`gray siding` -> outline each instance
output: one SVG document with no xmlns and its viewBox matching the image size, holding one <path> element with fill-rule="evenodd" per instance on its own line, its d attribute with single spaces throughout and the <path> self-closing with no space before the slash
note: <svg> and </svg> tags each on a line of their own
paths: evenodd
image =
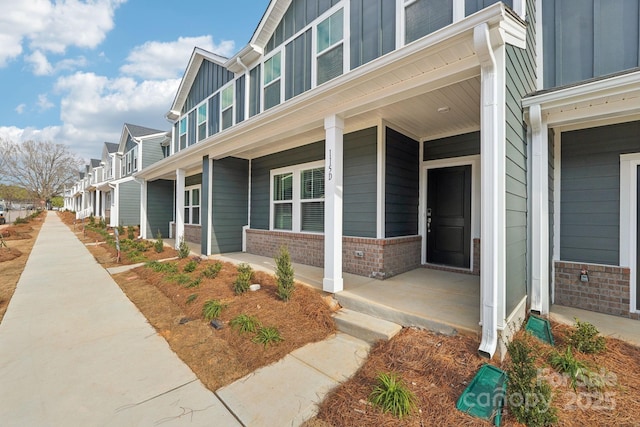
<svg viewBox="0 0 640 427">
<path fill-rule="evenodd" d="M 156 138 L 143 141 L 141 146 L 142 154 L 142 170 L 154 163 L 159 161 L 163 159 L 164 157 L 160 143 L 164 138 L 164 137 L 160 138 Z"/>
<path fill-rule="evenodd" d="M 498 2 L 500 0 L 465 0 L 465 15 L 468 16 L 480 10 L 493 4 Z M 502 0 L 507 6 L 512 7 L 513 0 Z"/>
<path fill-rule="evenodd" d="M 227 158 L 220 160 L 214 160 L 213 164 L 212 221 L 211 233 L 212 253 L 236 252 L 242 250 L 242 227 L 248 224 L 247 212 L 248 208 L 248 180 L 249 162 L 243 159 L 233 158 Z"/>
<path fill-rule="evenodd" d="M 520 102 L 523 96 L 535 89 L 536 76 L 535 49 L 535 15 L 534 0 L 528 0 L 526 17 L 527 21 L 526 49 L 520 49 L 510 45 L 506 45 L 506 160 L 506 266 L 506 312 L 508 316 L 527 293 L 527 223 L 528 219 L 527 204 L 527 150 L 526 127 Z"/>
<path fill-rule="evenodd" d="M 235 107 L 234 105 L 236 115 L 235 122 L 238 123 L 244 121 L 245 117 L 245 76 L 243 75 L 236 80 L 235 85 Z"/>
<path fill-rule="evenodd" d="M 380 0 L 351 0 L 350 33 L 350 68 L 354 69 L 395 49 L 396 15 L 395 2 Z"/>
<path fill-rule="evenodd" d="M 418 233 L 419 174 L 419 146 L 418 142 L 387 127 L 386 131 L 385 188 L 385 237 L 393 237 L 414 235 Z"/>
<path fill-rule="evenodd" d="M 181 113 L 184 114 L 196 106 L 231 80 L 233 79 L 234 74 L 230 72 L 220 65 L 216 64 L 205 59 L 202 63 L 195 79 L 191 87 Z M 190 127 L 189 129 L 195 129 Z"/>
<path fill-rule="evenodd" d="M 560 256 L 562 260 L 613 265 L 619 265 L 619 226 L 620 204 L 619 196 L 620 164 L 620 154 L 636 152 L 640 152 L 638 137 L 640 133 L 640 121 L 562 133 L 561 180 L 561 214 L 560 233 L 561 241 Z"/>
<path fill-rule="evenodd" d="M 269 201 L 270 189 L 270 171 L 273 169 L 321 160 L 324 160 L 324 141 L 311 144 L 251 160 L 251 169 L 251 228 L 269 230 L 269 225 L 270 199 Z"/>
<path fill-rule="evenodd" d="M 426 161 L 480 154 L 480 131 L 428 141 L 424 141 L 423 159 Z"/>
<path fill-rule="evenodd" d="M 185 178 L 185 187 L 201 184 L 202 184 L 202 172 L 198 174 L 193 175 L 186 177 Z"/>
<path fill-rule="evenodd" d="M 220 97 L 218 93 L 209 99 L 208 110 L 208 134 L 211 135 L 218 133 L 220 129 Z"/>
<path fill-rule="evenodd" d="M 197 128 L 197 111 L 195 110 L 188 114 L 187 124 L 188 128 L 187 137 L 188 138 L 187 143 L 188 146 L 192 145 L 196 143 L 196 136 L 198 131 Z"/>
<path fill-rule="evenodd" d="M 309 29 L 287 44 L 285 50 L 286 61 L 284 73 L 285 95 L 285 100 L 289 99 L 306 91 L 311 88 L 311 73 L 312 55 L 313 51 L 312 46 L 312 30 Z"/>
<path fill-rule="evenodd" d="M 343 207 L 343 234 L 347 236 L 376 238 L 377 188 L 377 128 L 374 127 L 352 133 L 344 136 L 344 161 L 343 186 L 344 190 Z"/>
<path fill-rule="evenodd" d="M 174 181 L 165 180 L 152 181 L 147 183 L 147 238 L 156 238 L 158 231 L 166 239 L 169 235 L 169 222 L 173 221 L 174 197 Z"/>
<path fill-rule="evenodd" d="M 141 186 L 137 181 L 131 180 L 119 184 L 119 189 L 118 193 L 119 197 L 119 225 L 127 226 L 132 225 L 140 225 L 140 212 Z"/>
<path fill-rule="evenodd" d="M 249 97 L 249 118 L 259 113 L 260 109 L 261 93 L 261 70 L 260 66 L 255 66 L 250 72 Z"/>
<path fill-rule="evenodd" d="M 125 154 L 137 145 L 136 142 L 134 142 L 131 136 L 132 135 L 128 135 L 124 150 L 124 152 Z"/>
<path fill-rule="evenodd" d="M 587 0 L 575 1 L 545 0 L 543 3 L 544 39 L 544 88 L 564 85 L 632 68 L 639 66 L 640 32 L 639 0 Z"/>
</svg>

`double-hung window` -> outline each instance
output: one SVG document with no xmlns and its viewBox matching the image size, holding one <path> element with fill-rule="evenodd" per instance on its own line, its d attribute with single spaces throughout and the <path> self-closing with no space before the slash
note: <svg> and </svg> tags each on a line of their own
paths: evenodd
<svg viewBox="0 0 640 427">
<path fill-rule="evenodd" d="M 264 62 L 263 66 L 264 70 L 264 111 L 276 105 L 280 104 L 281 100 L 281 52 L 279 51 Z"/>
<path fill-rule="evenodd" d="M 317 57 L 317 84 L 319 85 L 343 74 L 344 68 L 343 28 L 344 16 L 343 8 L 318 24 L 317 29 L 316 49 Z"/>
<path fill-rule="evenodd" d="M 180 149 L 183 149 L 187 147 L 187 118 L 186 116 L 179 120 L 179 145 Z"/>
<path fill-rule="evenodd" d="M 230 128 L 233 124 L 234 98 L 234 87 L 232 83 L 224 88 L 221 92 L 221 99 L 220 103 L 221 117 L 222 129 Z"/>
<path fill-rule="evenodd" d="M 405 0 L 404 10 L 405 22 L 405 45 L 452 23 L 453 19 L 453 0 Z"/>
<path fill-rule="evenodd" d="M 184 220 L 185 224 L 200 225 L 200 195 L 201 185 L 196 186 L 185 187 L 184 202 Z"/>
<path fill-rule="evenodd" d="M 206 138 L 207 136 L 207 103 L 205 102 L 199 106 L 198 105 L 197 112 L 197 138 L 198 142 Z"/>
<path fill-rule="evenodd" d="M 135 147 L 131 150 L 132 158 L 132 168 L 134 172 L 138 170 L 138 159 L 137 152 L 138 154 L 138 149 L 139 148 Z"/>
<path fill-rule="evenodd" d="M 131 151 L 128 151 L 126 155 L 126 173 L 129 174 L 131 173 L 132 169 L 132 160 Z"/>
<path fill-rule="evenodd" d="M 271 171 L 271 230 L 285 230 L 297 232 L 324 232 L 324 161 L 319 161 Z"/>
</svg>

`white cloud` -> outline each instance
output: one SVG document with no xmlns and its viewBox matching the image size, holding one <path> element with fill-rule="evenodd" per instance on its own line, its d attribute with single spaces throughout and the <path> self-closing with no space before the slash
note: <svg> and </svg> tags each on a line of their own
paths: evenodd
<svg viewBox="0 0 640 427">
<path fill-rule="evenodd" d="M 50 101 L 49 100 L 47 94 L 41 94 L 38 96 L 38 100 L 37 104 L 41 111 L 44 111 L 54 107 L 54 104 Z"/>
<path fill-rule="evenodd" d="M 179 77 L 184 71 L 194 47 L 198 47 L 225 57 L 233 55 L 235 45 L 234 41 L 223 41 L 217 45 L 213 41 L 211 36 L 202 36 L 198 37 L 180 37 L 177 41 L 165 42 L 151 41 L 136 47 L 132 50 L 126 59 L 127 63 L 119 69 L 124 75 L 135 76 L 147 79 L 166 79 Z"/>
<path fill-rule="evenodd" d="M 26 108 L 26 104 L 23 103 L 19 105 L 15 108 L 15 111 L 19 114 L 23 114 Z"/>
<path fill-rule="evenodd" d="M 94 48 L 100 44 L 114 25 L 113 19 L 115 10 L 127 0 L 93 0 L 86 2 L 75 0 L 68 0 L 52 2 L 48 0 L 23 0 L 19 1 L 5 0 L 0 0 L 0 63 L 0 67 L 6 66 L 8 62 L 22 54 L 27 39 L 31 50 L 39 51 L 42 56 L 47 52 L 64 53 L 67 47 L 72 46 L 84 48 Z"/>
<path fill-rule="evenodd" d="M 25 55 L 25 62 L 31 65 L 31 67 L 33 74 L 38 76 L 51 75 L 53 72 L 53 68 L 44 54 L 41 51 L 37 50 L 30 55 Z"/>
</svg>

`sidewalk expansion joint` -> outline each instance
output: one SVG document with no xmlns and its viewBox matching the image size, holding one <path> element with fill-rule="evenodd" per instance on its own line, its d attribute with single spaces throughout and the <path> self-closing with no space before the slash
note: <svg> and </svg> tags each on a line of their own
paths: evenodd
<svg viewBox="0 0 640 427">
<path fill-rule="evenodd" d="M 120 412 L 138 406 L 173 392 L 177 390 L 200 380 L 196 378 L 183 384 L 177 386 L 164 392 L 163 392 L 139 402 L 127 405 L 122 406 L 116 409 L 116 412 Z"/>
<path fill-rule="evenodd" d="M 213 392 L 216 397 L 222 404 L 227 410 L 238 422 L 241 426 L 246 427 L 248 426 L 244 423 L 242 421 L 236 413 L 224 400 L 218 393 L 219 392 L 215 391 Z"/>
</svg>

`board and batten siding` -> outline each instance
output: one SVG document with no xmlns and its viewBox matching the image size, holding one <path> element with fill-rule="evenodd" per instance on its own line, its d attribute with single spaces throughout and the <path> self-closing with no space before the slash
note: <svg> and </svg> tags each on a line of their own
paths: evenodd
<svg viewBox="0 0 640 427">
<path fill-rule="evenodd" d="M 120 183 L 118 192 L 119 196 L 119 225 L 126 226 L 134 226 L 140 224 L 140 212 L 141 190 L 141 185 L 135 180 L 131 179 Z"/>
<path fill-rule="evenodd" d="M 248 160 L 231 157 L 213 161 L 212 202 L 211 247 L 211 254 L 242 251 L 242 229 L 248 222 L 248 188 L 249 166 Z"/>
<path fill-rule="evenodd" d="M 314 143 L 258 158 L 252 160 L 251 167 L 251 228 L 256 229 L 269 230 L 270 203 L 270 171 L 274 169 L 322 160 L 324 159 L 324 141 Z"/>
<path fill-rule="evenodd" d="M 428 161 L 465 156 L 476 155 L 480 154 L 480 131 L 468 133 L 434 140 L 424 141 L 423 160 Z"/>
<path fill-rule="evenodd" d="M 344 236 L 376 238 L 377 188 L 377 126 L 351 133 L 344 136 L 343 209 L 343 232 Z"/>
<path fill-rule="evenodd" d="M 506 168 L 505 187 L 506 222 L 505 227 L 506 249 L 506 282 L 505 303 L 507 317 L 511 314 L 521 300 L 527 295 L 528 277 L 527 253 L 528 249 L 527 230 L 528 217 L 527 168 L 528 161 L 527 152 L 527 129 L 521 105 L 521 101 L 525 94 L 535 91 L 536 85 L 535 34 L 535 6 L 533 0 L 528 0 L 526 8 L 527 31 L 526 38 L 526 49 L 522 49 L 506 44 L 506 126 L 505 131 L 506 155 L 505 164 Z"/>
<path fill-rule="evenodd" d="M 640 121 L 567 132 L 561 134 L 561 187 L 560 256 L 561 260 L 610 265 L 619 265 L 620 169 L 620 154 L 640 152 Z"/>
<path fill-rule="evenodd" d="M 212 94 L 219 90 L 220 88 L 233 79 L 234 74 L 220 65 L 204 59 L 201 64 L 196 76 L 185 101 L 181 114 L 184 114 L 195 107 Z"/>
<path fill-rule="evenodd" d="M 147 234 L 148 238 L 156 238 L 158 231 L 164 239 L 169 236 L 169 223 L 173 221 L 174 201 L 174 181 L 170 180 L 156 180 L 147 183 Z"/>
<path fill-rule="evenodd" d="M 386 128 L 385 185 L 385 238 L 416 235 L 418 231 L 419 178 L 419 142 L 412 139 L 390 128 Z"/>
<path fill-rule="evenodd" d="M 164 141 L 164 135 L 163 137 L 144 140 L 143 141 L 140 148 L 142 151 L 142 170 L 149 166 L 163 159 L 164 157 L 161 145 L 160 144 L 163 139 Z"/>
</svg>

